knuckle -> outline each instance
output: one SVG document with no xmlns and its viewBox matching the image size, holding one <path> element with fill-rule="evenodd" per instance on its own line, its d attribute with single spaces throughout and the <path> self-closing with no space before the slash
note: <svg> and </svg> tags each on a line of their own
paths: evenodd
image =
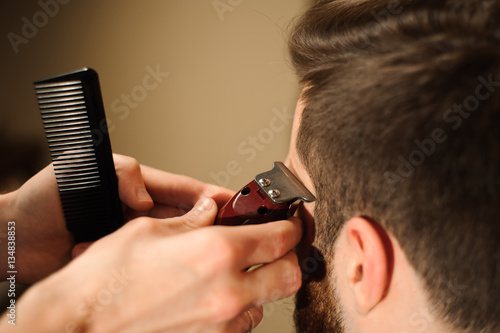
<svg viewBox="0 0 500 333">
<path fill-rule="evenodd" d="M 289 254 L 288 266 L 286 270 L 285 269 L 286 273 L 283 277 L 283 283 L 287 291 L 291 294 L 296 292 L 300 287 L 302 283 L 302 273 L 300 268 L 298 262 L 297 256 L 293 253 Z"/>
<path fill-rule="evenodd" d="M 139 162 L 135 159 L 133 158 L 129 158 L 129 160 L 126 165 L 129 173 L 133 174 L 138 173 L 141 171 Z"/>
<path fill-rule="evenodd" d="M 230 287 L 225 287 L 220 293 L 219 297 L 214 305 L 213 310 L 214 320 L 217 322 L 223 322 L 228 321 L 234 318 L 244 310 L 244 303 L 242 298 L 240 294 L 236 288 Z"/>
<path fill-rule="evenodd" d="M 127 224 L 133 224 L 132 226 L 134 230 L 132 232 L 136 235 L 152 235 L 163 234 L 165 229 L 163 223 L 159 220 L 151 218 L 144 217 L 140 217 Z"/>
<path fill-rule="evenodd" d="M 272 245 L 273 249 L 271 253 L 272 253 L 274 259 L 280 258 L 289 251 L 287 244 L 288 244 L 287 240 L 287 236 L 285 231 L 285 227 L 281 226 L 276 230 L 276 231 L 273 237 Z"/>
<path fill-rule="evenodd" d="M 196 229 L 205 224 L 205 222 L 209 217 L 204 214 L 199 214 L 198 212 L 191 210 L 182 216 L 182 224 L 189 230 Z M 179 207 L 179 211 L 180 210 L 184 208 Z"/>
<path fill-rule="evenodd" d="M 116 171 L 120 171 L 127 174 L 133 174 L 139 171 L 140 171 L 140 165 L 138 161 L 135 158 L 127 156 L 120 156 L 116 161 L 116 166 L 118 170 Z"/>
<path fill-rule="evenodd" d="M 196 229 L 197 221 L 197 220 L 195 217 L 188 213 L 188 214 L 183 215 L 182 220 L 182 224 L 187 230 Z"/>
<path fill-rule="evenodd" d="M 224 235 L 220 233 L 213 232 L 211 236 L 206 238 L 211 244 L 214 262 L 217 269 L 229 269 L 235 266 L 239 259 L 239 252 L 237 245 L 230 239 Z"/>
<path fill-rule="evenodd" d="M 211 197 L 220 192 L 220 188 L 218 186 L 210 184 L 206 184 L 203 191 L 203 194 L 208 197 Z"/>
</svg>

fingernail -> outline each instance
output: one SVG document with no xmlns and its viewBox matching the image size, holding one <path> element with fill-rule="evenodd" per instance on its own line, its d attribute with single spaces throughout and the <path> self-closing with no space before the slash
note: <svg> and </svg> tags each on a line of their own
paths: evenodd
<svg viewBox="0 0 500 333">
<path fill-rule="evenodd" d="M 137 195 L 139 199 L 139 201 L 144 201 L 151 202 L 152 200 L 149 194 L 145 188 L 142 188 L 137 191 Z"/>
<path fill-rule="evenodd" d="M 201 199 L 199 199 L 194 208 L 195 209 L 202 212 L 205 212 L 210 210 L 212 206 L 212 199 L 211 199 L 207 197 Z"/>
</svg>

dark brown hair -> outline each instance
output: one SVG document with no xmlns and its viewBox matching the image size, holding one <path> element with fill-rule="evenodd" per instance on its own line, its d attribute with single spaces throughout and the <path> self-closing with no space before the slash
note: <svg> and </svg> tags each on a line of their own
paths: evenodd
<svg viewBox="0 0 500 333">
<path fill-rule="evenodd" d="M 331 251 L 339 230 L 350 217 L 365 216 L 377 222 L 397 238 L 406 255 L 423 282 L 436 317 L 458 330 L 480 332 L 497 332 L 500 328 L 500 129 L 500 1 L 354 1 L 337 1 L 320 1 L 298 20 L 289 42 L 293 63 L 300 78 L 308 87 L 304 94 L 305 107 L 298 137 L 297 150 L 313 181 L 317 193 L 316 220 L 317 237 L 325 252 Z"/>
</svg>

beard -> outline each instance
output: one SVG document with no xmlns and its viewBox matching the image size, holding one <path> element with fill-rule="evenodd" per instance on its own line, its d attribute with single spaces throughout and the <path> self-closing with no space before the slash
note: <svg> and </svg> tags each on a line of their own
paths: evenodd
<svg viewBox="0 0 500 333">
<path fill-rule="evenodd" d="M 300 244 L 297 248 L 297 252 L 301 266 L 303 283 L 296 295 L 296 305 L 294 313 L 294 319 L 297 333 L 342 333 L 346 331 L 343 323 L 342 306 L 339 300 L 338 293 L 335 286 L 333 264 L 334 255 L 333 251 L 335 241 L 339 233 L 339 227 L 328 230 L 315 230 L 327 225 L 320 222 L 323 221 L 329 221 L 321 218 L 329 215 L 325 207 L 316 206 L 315 214 L 317 223 L 310 227 L 305 238 L 305 243 Z M 326 249 L 322 251 L 317 248 Z M 313 246 L 313 243 L 319 247 Z"/>
<path fill-rule="evenodd" d="M 316 274 L 314 274 L 305 279 L 302 286 L 296 295 L 296 306 L 294 314 L 294 319 L 297 333 L 341 333 L 345 332 L 343 323 L 341 306 L 339 302 L 335 286 L 327 278 L 334 275 L 328 274 L 319 280 L 315 280 Z"/>
</svg>

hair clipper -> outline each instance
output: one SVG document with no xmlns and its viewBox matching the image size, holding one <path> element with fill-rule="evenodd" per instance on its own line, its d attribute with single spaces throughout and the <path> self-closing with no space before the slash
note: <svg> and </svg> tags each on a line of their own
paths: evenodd
<svg viewBox="0 0 500 333">
<path fill-rule="evenodd" d="M 230 226 L 250 224 L 258 224 L 285 219 L 294 214 L 296 209 L 301 201 L 310 202 L 315 200 L 314 196 L 282 162 L 274 162 L 272 170 L 257 175 L 254 180 L 245 186 L 233 196 L 233 198 L 224 205 L 219 212 L 215 222 L 216 225 L 226 225 Z"/>
</svg>

